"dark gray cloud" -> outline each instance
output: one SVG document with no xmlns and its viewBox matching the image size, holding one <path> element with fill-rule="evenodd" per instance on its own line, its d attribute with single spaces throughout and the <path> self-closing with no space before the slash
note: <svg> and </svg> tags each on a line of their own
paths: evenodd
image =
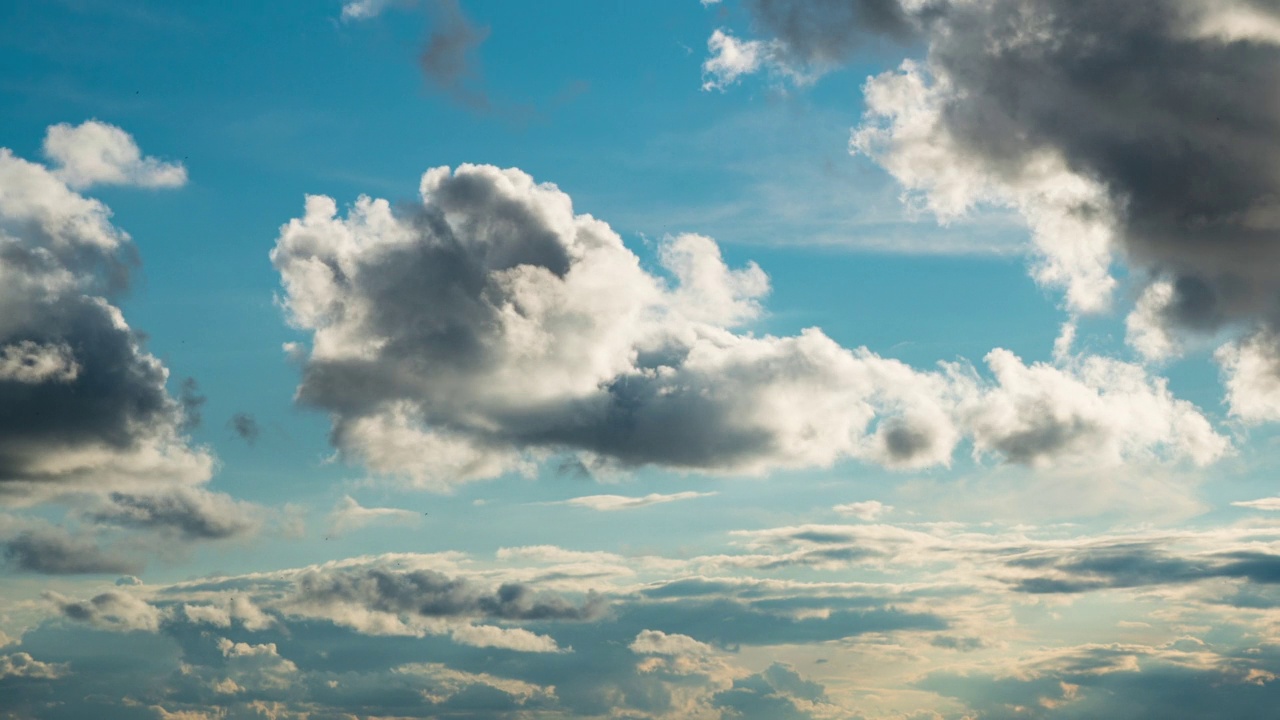
<svg viewBox="0 0 1280 720">
<path fill-rule="evenodd" d="M 1033 594 L 1078 593 L 1109 588 L 1122 588 L 1191 583 L 1214 578 L 1234 578 L 1260 585 L 1280 584 L 1280 555 L 1258 552 L 1233 552 L 1185 557 L 1170 554 L 1149 544 L 1116 545 L 1063 552 L 1040 553 L 1007 561 L 1011 567 L 1028 569 L 1041 574 L 1016 580 L 1014 590 Z"/>
<path fill-rule="evenodd" d="M 227 495 L 196 488 L 176 488 L 163 493 L 149 494 L 111 493 L 100 506 L 91 513 L 90 517 L 97 522 L 142 529 L 176 533 L 187 540 L 215 540 L 247 535 L 257 530 L 261 522 L 259 508 L 248 503 L 237 501 Z"/>
<path fill-rule="evenodd" d="M 536 590 L 528 585 L 519 583 L 505 583 L 491 590 L 464 578 L 456 578 L 431 570 L 401 571 L 379 568 L 367 568 L 358 570 L 308 573 L 299 579 L 293 601 L 305 606 L 351 606 L 384 613 L 409 613 L 428 618 L 484 618 L 494 620 L 540 621 L 545 620 L 588 620 L 599 616 L 604 610 L 603 599 L 593 594 L 576 603 L 559 594 Z"/>
<path fill-rule="evenodd" d="M 51 575 L 96 574 L 135 574 L 141 571 L 143 563 L 136 559 L 104 550 L 90 539 L 73 536 L 59 529 L 26 530 L 0 544 L 5 558 L 15 570 Z"/>
<path fill-rule="evenodd" d="M 229 427 L 242 439 L 250 445 L 255 445 L 261 433 L 261 429 L 257 421 L 253 415 L 245 412 L 237 412 L 232 416 L 228 422 Z"/>
<path fill-rule="evenodd" d="M 781 56 L 791 62 L 823 68 L 847 61 L 859 46 L 878 35 L 884 35 L 903 41 L 913 38 L 919 31 L 921 19 L 936 11 L 927 6 L 921 10 L 906 10 L 900 0 L 748 0 L 744 2 L 759 30 L 781 43 Z"/>
</svg>

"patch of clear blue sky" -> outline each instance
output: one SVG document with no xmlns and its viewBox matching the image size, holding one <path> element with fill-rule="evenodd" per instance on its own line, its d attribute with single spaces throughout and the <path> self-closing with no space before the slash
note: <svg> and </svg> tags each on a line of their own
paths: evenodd
<svg viewBox="0 0 1280 720">
<path fill-rule="evenodd" d="M 1029 359 L 1046 359 L 1062 318 L 1055 295 L 1034 286 L 1014 249 L 1025 232 L 998 215 L 940 230 L 929 218 L 907 223 L 891 179 L 867 160 L 847 154 L 847 135 L 862 113 L 860 86 L 867 76 L 895 66 L 903 48 L 870 46 L 859 64 L 797 91 L 754 77 L 724 93 L 700 90 L 706 38 L 719 25 L 746 27 L 742 19 L 694 2 L 464 2 L 473 23 L 488 29 L 468 88 L 486 95 L 491 109 L 482 112 L 429 87 L 416 62 L 430 23 L 422 9 L 392 7 L 380 19 L 338 22 L 341 2 L 137 2 L 129 0 L 19 0 L 0 7 L 0 143 L 34 160 L 47 125 L 96 118 L 126 128 L 146 153 L 186 163 L 191 185 L 174 191 L 102 190 L 93 192 L 113 208 L 117 224 L 134 236 L 143 260 L 139 282 L 124 308 L 177 379 L 194 376 L 209 399 L 198 438 L 214 447 L 223 464 L 213 486 L 260 503 L 310 506 L 313 537 L 324 531 L 318 519 L 362 472 L 322 461 L 328 454 L 326 418 L 291 405 L 297 371 L 286 363 L 281 343 L 304 339 L 287 327 L 272 299 L 279 282 L 267 258 L 281 224 L 301 214 L 304 193 L 328 194 L 345 206 L 361 193 L 410 201 L 425 168 L 469 162 L 518 167 L 569 192 L 578 210 L 607 220 L 652 265 L 652 241 L 667 233 L 700 232 L 718 239 L 732 265 L 757 260 L 775 286 L 757 331 L 787 334 L 816 325 L 847 347 L 863 346 L 921 367 L 962 357 L 978 362 L 991 347 L 1007 347 Z M 657 539 L 676 547 L 737 527 L 763 526 L 808 516 L 818 505 L 881 497 L 891 473 L 854 465 L 745 484 L 646 470 L 620 486 L 600 486 L 545 470 L 537 483 L 518 478 L 470 486 L 447 499 L 363 488 L 352 491 L 366 503 L 434 509 L 430 521 L 413 530 L 370 531 L 343 539 L 341 551 L 465 549 L 564 541 L 538 531 L 572 524 L 582 548 L 639 548 Z M 525 503 L 603 492 L 634 494 L 716 488 L 722 496 L 635 511 L 653 516 L 630 532 L 611 514 Z M 1176 372 L 1174 387 L 1213 412 L 1221 392 L 1206 362 Z M 1086 342 L 1097 351 L 1122 351 L 1122 327 L 1113 319 L 1089 322 Z M 237 441 L 225 422 L 241 411 L 255 414 L 264 432 L 254 448 Z M 335 548 L 280 545 L 270 559 L 292 563 L 331 558 Z M 234 570 L 251 561 L 209 549 L 208 565 Z M 414 547 L 379 545 L 387 531 L 414 538 Z M 478 511 L 477 498 L 500 498 Z M 671 532 L 653 533 L 655 517 Z"/>
</svg>

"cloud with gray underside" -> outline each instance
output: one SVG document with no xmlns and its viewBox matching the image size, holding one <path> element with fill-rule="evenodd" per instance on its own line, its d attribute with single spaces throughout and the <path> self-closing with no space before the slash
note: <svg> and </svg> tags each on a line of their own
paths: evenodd
<svg viewBox="0 0 1280 720">
<path fill-rule="evenodd" d="M 167 368 L 144 349 L 142 337 L 130 327 L 115 303 L 127 287 L 137 258 L 128 234 L 111 224 L 109 207 L 80 193 L 80 189 L 99 184 L 171 187 L 186 182 L 183 168 L 142 155 L 129 135 L 116 127 L 90 120 L 77 127 L 62 125 L 51 127 L 44 146 L 50 165 L 20 159 L 7 149 L 0 149 L 0 500 L 28 501 L 71 492 L 99 492 L 200 484 L 211 476 L 213 461 L 209 452 L 191 445 L 184 431 L 197 419 L 201 400 L 194 385 L 186 386 L 179 400 L 166 392 Z"/>
<path fill-rule="evenodd" d="M 658 268 L 649 271 L 604 221 L 575 213 L 567 194 L 516 169 L 467 165 L 429 170 L 422 178 L 420 203 L 393 209 L 389 202 L 362 197 L 341 217 L 332 198 L 308 197 L 305 215 L 286 224 L 270 257 L 281 275 L 289 321 L 312 337 L 301 353 L 303 376 L 296 399 L 332 417 L 331 441 L 344 458 L 426 489 L 532 469 L 539 452 L 576 452 L 589 466 L 662 466 L 718 473 L 760 474 L 774 469 L 827 466 L 849 457 L 901 469 L 948 465 L 961 440 L 977 455 L 1036 467 L 1064 465 L 1110 466 L 1143 461 L 1210 463 L 1229 447 L 1194 405 L 1173 397 L 1164 381 L 1139 366 L 1096 356 L 1063 356 L 1053 363 L 1027 363 L 1006 349 L 995 349 L 984 358 L 986 374 L 961 361 L 921 370 L 862 348 L 842 348 L 816 327 L 785 337 L 753 334 L 770 279 L 754 262 L 732 269 L 712 239 L 690 233 L 664 239 L 657 247 Z"/>
<path fill-rule="evenodd" d="M 1255 0 L 1138 0 L 1122 3 L 1072 0 L 910 1 L 797 3 L 790 0 L 756 0 L 746 3 L 774 63 L 801 65 L 848 60 L 877 28 L 894 37 L 915 37 L 928 48 L 926 57 L 869 79 L 865 87 L 867 114 L 852 135 L 852 150 L 877 160 L 906 187 L 916 201 L 946 220 L 988 203 L 1020 211 L 1031 230 L 1032 271 L 1041 284 L 1063 289 L 1068 309 L 1085 314 L 1109 309 L 1119 283 L 1113 265 L 1123 261 L 1138 301 L 1128 317 L 1128 340 L 1144 357 L 1165 359 L 1224 334 L 1247 338 L 1228 343 L 1217 357 L 1229 382 L 1228 401 L 1232 413 L 1249 422 L 1280 419 L 1279 372 L 1280 268 L 1280 109 L 1275 89 L 1280 78 L 1280 7 Z M 858 32 L 843 32 L 853 14 L 875 12 L 886 21 L 860 23 Z"/>
<path fill-rule="evenodd" d="M 228 420 L 228 425 L 236 435 L 250 445 L 255 445 L 261 434 L 261 428 L 257 420 L 252 414 L 244 412 L 237 412 Z"/>
</svg>

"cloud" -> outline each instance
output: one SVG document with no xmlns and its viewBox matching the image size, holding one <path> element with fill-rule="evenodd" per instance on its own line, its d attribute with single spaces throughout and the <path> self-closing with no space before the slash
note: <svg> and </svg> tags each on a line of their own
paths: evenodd
<svg viewBox="0 0 1280 720">
<path fill-rule="evenodd" d="M 472 56 L 489 35 L 488 28 L 474 26 L 463 12 L 457 0 L 432 0 L 430 7 L 433 18 L 433 25 L 426 43 L 419 57 L 419 63 L 429 83 L 464 105 L 479 111 L 490 111 L 492 104 L 486 93 L 477 87 L 483 80 Z"/>
<path fill-rule="evenodd" d="M 872 521 L 893 510 L 893 506 L 886 505 L 878 501 L 873 500 L 836 505 L 832 508 L 835 512 L 846 515 L 850 515 L 866 521 Z"/>
<path fill-rule="evenodd" d="M 254 416 L 248 413 L 242 412 L 236 412 L 227 423 L 238 436 L 250 445 L 254 445 L 260 436 L 261 432 L 260 426 Z"/>
<path fill-rule="evenodd" d="M 582 507 L 598 511 L 613 511 L 637 508 L 697 498 L 715 496 L 716 492 L 681 492 L 670 494 L 661 494 L 655 493 L 640 497 L 632 497 L 616 495 L 595 495 L 578 497 L 553 503 Z"/>
<path fill-rule="evenodd" d="M 167 368 L 142 348 L 142 340 L 111 301 L 127 284 L 134 251 L 127 235 L 109 223 L 110 210 L 99 201 L 74 193 L 63 178 L 101 179 L 104 171 L 80 157 L 76 138 L 100 136 L 133 141 L 117 129 L 88 123 L 75 130 L 60 125 L 50 130 L 50 154 L 64 164 L 53 170 L 15 157 L 8 149 L 0 149 L 0 322 L 0 497 L 10 502 L 29 502 L 71 492 L 93 492 L 197 484 L 209 479 L 214 459 L 204 449 L 192 447 L 183 433 L 183 407 L 166 392 Z"/>
<path fill-rule="evenodd" d="M 603 599 L 591 593 L 578 605 L 560 594 L 537 590 L 527 583 L 507 582 L 489 589 L 465 577 L 453 577 L 430 569 L 402 570 L 378 566 L 346 569 L 314 569 L 299 576 L 294 589 L 282 606 L 290 614 L 323 619 L 370 634 L 420 636 L 431 634 L 447 634 L 460 644 L 481 647 L 496 647 L 525 652 L 555 652 L 560 649 L 553 639 L 526 630 L 488 625 L 475 625 L 470 621 L 511 622 L 584 621 L 598 617 L 603 610 Z"/>
<path fill-rule="evenodd" d="M 113 631 L 138 631 L 157 632 L 165 615 L 161 610 L 130 594 L 116 591 L 108 591 L 83 601 L 75 601 L 54 592 L 44 592 L 44 599 L 55 607 L 61 615 L 69 619 L 82 622 Z"/>
<path fill-rule="evenodd" d="M 1280 497 L 1269 497 L 1248 501 L 1239 501 L 1230 503 L 1235 506 L 1267 511 L 1280 511 Z"/>
<path fill-rule="evenodd" d="M 378 16 L 389 7 L 396 3 L 396 0 L 352 0 L 343 4 L 341 15 L 342 21 L 355 21 L 371 19 Z"/>
<path fill-rule="evenodd" d="M 248 535 L 257 531 L 261 524 L 261 509 L 253 504 L 236 500 L 227 495 L 198 488 L 179 487 L 160 493 L 138 494 L 112 493 L 89 515 L 94 521 L 134 528 L 175 533 L 187 540 L 217 540 Z"/>
<path fill-rule="evenodd" d="M 47 528 L 24 531 L 0 543 L 5 558 L 16 570 L 51 575 L 100 574 L 135 574 L 141 571 L 143 563 L 137 559 L 101 549 L 93 542 L 81 536 L 73 536 L 60 529 Z"/>
<path fill-rule="evenodd" d="M 181 163 L 168 163 L 152 157 L 144 157 L 131 136 L 120 128 L 93 119 L 74 127 L 65 123 L 49 126 L 44 142 L 44 154 L 53 164 L 52 174 L 72 188 L 81 189 L 96 185 L 130 185 L 149 188 L 179 187 L 187 183 L 187 172 Z"/>
<path fill-rule="evenodd" d="M 394 508 L 370 508 L 361 506 L 356 500 L 349 496 L 344 496 L 337 504 L 328 516 L 330 534 L 341 534 L 373 524 L 383 523 L 394 524 L 404 524 L 416 522 L 422 517 L 418 512 Z"/>
<path fill-rule="evenodd" d="M 1130 319 L 1130 343 L 1149 357 L 1165 357 L 1222 332 L 1251 334 L 1245 349 L 1275 356 L 1280 285 L 1274 238 L 1280 230 L 1280 162 L 1280 113 L 1269 91 L 1280 77 L 1280 17 L 1275 8 L 1247 0 L 1145 0 L 1103 6 L 1063 0 L 964 2 L 793 3 L 761 1 L 747 4 L 765 37 L 750 41 L 788 49 L 794 63 L 848 60 L 859 42 L 846 18 L 858 7 L 883 9 L 883 33 L 895 37 L 917 35 L 928 45 L 927 57 L 870 79 L 865 88 L 867 114 L 852 136 L 851 148 L 876 160 L 901 182 L 916 203 L 947 221 L 983 204 L 1009 207 L 1021 213 L 1032 233 L 1033 274 L 1042 284 L 1064 289 L 1067 306 L 1075 313 L 1107 310 L 1118 284 L 1111 266 L 1124 261 L 1140 302 Z"/>
<path fill-rule="evenodd" d="M 311 334 L 298 401 L 332 414 L 331 440 L 344 457 L 422 487 L 445 489 L 458 482 L 530 470 L 539 457 L 565 450 L 580 452 L 587 462 L 628 467 L 651 464 L 712 472 L 763 473 L 774 469 L 823 466 L 852 457 L 902 469 L 947 465 L 957 444 L 968 435 L 980 454 L 1033 465 L 1174 461 L 1211 462 L 1228 447 L 1193 405 L 1173 398 L 1162 381 L 1138 366 L 1091 356 L 1061 356 L 1055 365 L 1023 362 L 999 348 L 987 356 L 995 383 L 960 362 L 924 372 L 864 349 L 844 349 L 815 327 L 791 337 L 759 336 L 739 329 L 759 315 L 768 277 L 754 264 L 732 270 L 710 238 L 688 234 L 665 239 L 657 254 L 665 275 L 649 273 L 604 222 L 574 213 L 568 195 L 517 170 L 467 165 L 429 170 L 421 181 L 422 204 L 394 213 L 386 201 L 361 197 L 343 218 L 330 197 L 308 197 L 305 216 L 285 225 L 271 257 L 282 278 L 290 321 Z"/>
<path fill-rule="evenodd" d="M 201 411 L 203 407 L 207 402 L 207 397 L 200 393 L 197 381 L 193 378 L 186 378 L 181 384 L 178 401 L 182 407 L 183 417 L 183 428 L 188 431 L 196 429 L 202 425 L 203 419 Z"/>
<path fill-rule="evenodd" d="M 69 667 L 65 664 L 54 664 L 37 661 L 29 654 L 21 652 L 0 656 L 0 680 L 11 677 L 50 680 L 61 678 L 67 674 Z"/>
</svg>

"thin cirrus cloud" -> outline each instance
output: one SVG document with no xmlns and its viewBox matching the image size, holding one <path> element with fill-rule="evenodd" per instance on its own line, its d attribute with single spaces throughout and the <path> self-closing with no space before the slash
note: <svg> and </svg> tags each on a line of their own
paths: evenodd
<svg viewBox="0 0 1280 720">
<path fill-rule="evenodd" d="M 1230 447 L 1195 406 L 1172 395 L 1163 379 L 1132 363 L 1060 349 L 1055 363 L 1026 363 L 1006 349 L 995 349 L 985 358 L 990 378 L 961 361 L 922 371 L 866 350 L 841 348 L 816 327 L 786 338 L 742 331 L 761 314 L 769 278 L 757 265 L 729 268 L 712 239 L 688 234 L 666 239 L 657 253 L 664 274 L 649 273 L 606 223 L 574 212 L 568 195 L 515 169 L 465 165 L 430 170 L 421 179 L 421 204 L 394 213 L 387 201 L 361 197 L 343 218 L 330 197 L 310 196 L 305 215 L 286 224 L 270 256 L 281 276 L 289 321 L 311 335 L 310 348 L 297 348 L 304 366 L 298 402 L 331 413 L 333 442 L 344 457 L 419 487 L 437 488 L 511 472 L 531 472 L 540 452 L 577 451 L 589 462 L 626 467 L 653 465 L 718 473 L 760 474 L 774 469 L 825 466 L 849 457 L 900 469 L 946 466 L 960 441 L 968 439 L 975 455 L 1031 466 L 1118 465 L 1133 462 L 1212 462 Z"/>
<path fill-rule="evenodd" d="M 1118 286 L 1112 266 L 1124 261 L 1138 301 L 1127 319 L 1129 343 L 1150 360 L 1177 356 L 1188 348 L 1228 336 L 1217 357 L 1226 381 L 1229 412 L 1248 423 L 1276 420 L 1277 312 L 1280 294 L 1274 241 L 1280 228 L 1275 198 L 1280 190 L 1280 116 L 1271 90 L 1280 74 L 1280 16 L 1275 8 L 1244 0 L 1217 3 L 1158 0 L 1099 5 L 1058 0 L 968 2 L 891 0 L 853 3 L 754 0 L 746 5 L 766 37 L 748 41 L 714 33 L 708 63 L 742 68 L 737 75 L 778 65 L 793 72 L 847 62 L 877 29 L 873 23 L 850 24 L 856 14 L 886 18 L 882 33 L 927 43 L 927 58 L 870 78 L 865 86 L 866 114 L 852 135 L 851 150 L 876 160 L 906 188 L 917 203 L 946 221 L 985 203 L 1020 211 L 1031 231 L 1032 273 L 1045 286 L 1060 288 L 1072 313 L 1107 311 Z M 770 48 L 769 62 L 729 64 L 725 50 L 751 43 Z"/>
</svg>

